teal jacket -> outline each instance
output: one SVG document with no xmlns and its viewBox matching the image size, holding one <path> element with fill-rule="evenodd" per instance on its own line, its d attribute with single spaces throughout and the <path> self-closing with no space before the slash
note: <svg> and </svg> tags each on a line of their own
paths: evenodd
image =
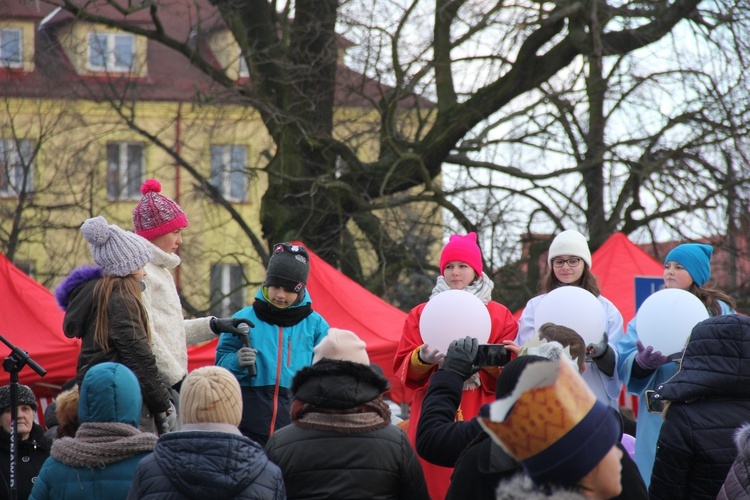
<svg viewBox="0 0 750 500">
<path fill-rule="evenodd" d="M 140 452 L 120 461 L 105 465 L 93 465 L 97 458 L 93 455 L 86 458 L 92 460 L 92 466 L 74 467 L 65 463 L 65 454 L 56 453 L 55 448 L 61 446 L 57 440 L 53 445 L 53 452 L 42 467 L 29 499 L 53 499 L 57 500 L 86 499 L 117 500 L 126 498 L 138 463 L 152 452 Z M 87 373 L 80 391 L 79 406 L 79 420 L 81 424 L 101 422 L 117 422 L 137 426 L 140 418 L 142 399 L 139 383 L 134 374 L 126 366 L 116 363 L 106 362 L 94 366 Z M 77 438 L 62 438 L 68 440 Z M 60 460 L 52 457 L 57 456 Z"/>
<path fill-rule="evenodd" d="M 242 346 L 241 339 L 226 333 L 221 334 L 215 356 L 215 364 L 231 371 L 237 378 L 241 386 L 252 387 L 274 386 L 278 383 L 279 387 L 290 388 L 293 376 L 299 369 L 312 364 L 313 350 L 327 334 L 329 325 L 321 315 L 314 311 L 299 323 L 289 327 L 282 327 L 265 323 L 257 317 L 252 306 L 248 306 L 237 312 L 233 317 L 249 319 L 255 326 L 249 333 L 251 347 L 257 350 L 256 367 L 257 375 L 253 377 L 248 376 L 246 368 L 239 365 L 237 359 L 237 352 Z M 305 290 L 305 295 L 300 304 L 292 307 L 299 307 L 313 304 L 309 293 Z M 259 288 L 254 300 L 267 302 Z"/>
</svg>

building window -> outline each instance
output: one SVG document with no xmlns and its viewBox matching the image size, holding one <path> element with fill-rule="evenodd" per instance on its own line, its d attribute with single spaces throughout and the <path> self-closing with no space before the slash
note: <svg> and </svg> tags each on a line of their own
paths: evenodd
<svg viewBox="0 0 750 500">
<path fill-rule="evenodd" d="M 90 33 L 88 40 L 88 64 L 90 70 L 99 71 L 119 71 L 123 72 L 132 70 L 135 56 L 135 35 L 127 34 L 101 33 Z"/>
<path fill-rule="evenodd" d="M 245 58 L 244 58 L 241 53 L 239 57 L 240 62 L 239 77 L 242 78 L 249 78 L 249 70 Z"/>
<path fill-rule="evenodd" d="M 22 29 L 17 29 L 4 28 L 0 30 L 0 64 L 4 67 L 22 67 Z"/>
<path fill-rule="evenodd" d="M 30 277 L 35 279 L 35 266 L 34 261 L 30 260 L 14 260 L 13 263 L 15 267 L 16 267 Z"/>
<path fill-rule="evenodd" d="M 218 317 L 229 317 L 246 306 L 246 290 L 244 284 L 243 275 L 244 275 L 242 266 L 238 264 L 213 264 L 211 268 L 210 284 L 211 288 L 210 296 L 212 305 L 211 310 L 211 315 Z"/>
<path fill-rule="evenodd" d="M 228 201 L 240 202 L 244 202 L 248 201 L 248 178 L 246 170 L 247 162 L 247 148 L 243 146 L 221 145 L 212 145 L 210 150 L 211 154 L 211 162 L 210 181 Z"/>
<path fill-rule="evenodd" d="M 107 197 L 112 200 L 140 200 L 140 187 L 143 181 L 144 163 L 144 145 L 140 143 L 131 143 L 111 142 L 106 145 L 107 153 Z"/>
<path fill-rule="evenodd" d="M 33 159 L 34 154 L 32 141 L 27 140 L 0 139 L 0 197 L 17 197 L 21 192 L 30 193 L 33 191 L 33 178 L 34 174 Z"/>
</svg>

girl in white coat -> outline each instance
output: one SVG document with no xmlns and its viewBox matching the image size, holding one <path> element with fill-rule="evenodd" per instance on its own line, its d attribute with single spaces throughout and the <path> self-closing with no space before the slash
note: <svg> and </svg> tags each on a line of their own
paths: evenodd
<svg viewBox="0 0 750 500">
<path fill-rule="evenodd" d="M 519 331 L 515 342 L 522 346 L 535 335 L 534 320 L 536 308 L 548 292 L 563 286 L 578 286 L 592 293 L 599 300 L 606 314 L 606 338 L 598 345 L 588 345 L 585 370 L 582 376 L 601 403 L 618 410 L 621 384 L 616 372 L 617 354 L 615 347 L 623 334 L 623 322 L 622 315 L 612 302 L 601 295 L 596 280 L 590 269 L 592 264 L 591 253 L 586 238 L 576 230 L 567 230 L 560 233 L 551 243 L 547 258 L 548 270 L 540 284 L 541 294 L 529 300 L 519 320 Z"/>
</svg>

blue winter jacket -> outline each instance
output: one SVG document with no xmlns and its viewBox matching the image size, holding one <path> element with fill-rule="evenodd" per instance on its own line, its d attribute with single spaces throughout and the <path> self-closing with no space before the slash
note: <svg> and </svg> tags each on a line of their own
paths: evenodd
<svg viewBox="0 0 750 500">
<path fill-rule="evenodd" d="M 54 458 L 56 446 L 60 446 L 59 440 L 54 442 L 52 455 L 47 460 L 41 470 L 29 499 L 45 499 L 64 500 L 75 499 L 88 500 L 92 499 L 115 500 L 126 498 L 134 475 L 139 462 L 151 452 L 142 452 L 118 462 L 105 465 L 93 465 L 96 460 L 92 458 L 92 467 L 74 467 Z M 87 373 L 80 390 L 79 405 L 79 420 L 82 424 L 94 422 L 117 422 L 137 426 L 140 418 L 142 398 L 138 381 L 134 374 L 125 366 L 117 363 L 105 362 L 92 367 Z"/>
<path fill-rule="evenodd" d="M 249 377 L 246 368 L 239 365 L 237 359 L 237 351 L 242 347 L 241 340 L 230 334 L 222 333 L 215 354 L 215 364 L 229 370 L 237 377 L 241 386 L 252 387 L 274 386 L 278 383 L 280 387 L 290 389 L 293 376 L 300 369 L 312 363 L 313 349 L 327 334 L 329 326 L 323 317 L 314 311 L 299 323 L 289 327 L 282 327 L 263 322 L 256 315 L 252 306 L 248 306 L 237 312 L 233 317 L 248 319 L 256 326 L 250 330 L 250 343 L 253 348 L 258 350 L 256 361 L 257 376 Z M 313 304 L 309 293 L 305 290 L 305 296 L 300 304 L 292 307 L 299 307 Z M 258 289 L 255 300 L 267 302 L 262 293 L 262 289 Z"/>
<path fill-rule="evenodd" d="M 153 454 L 142 461 L 135 475 L 128 498 L 133 500 L 232 499 L 286 499 L 286 494 L 282 474 L 278 467 L 269 461 L 260 445 L 243 436 L 228 433 L 196 430 L 172 432 L 161 436 Z"/>
</svg>

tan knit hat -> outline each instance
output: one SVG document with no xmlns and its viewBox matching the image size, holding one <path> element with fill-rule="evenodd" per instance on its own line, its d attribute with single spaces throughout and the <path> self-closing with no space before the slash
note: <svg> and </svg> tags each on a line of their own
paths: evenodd
<svg viewBox="0 0 750 500">
<path fill-rule="evenodd" d="M 216 366 L 206 366 L 197 369 L 188 374 L 182 385 L 181 396 L 181 421 L 186 424 L 201 423 L 225 423 L 238 426 L 242 415 L 242 399 L 240 387 L 236 378 L 227 369 Z"/>
<path fill-rule="evenodd" d="M 370 365 L 369 358 L 366 349 L 366 344 L 354 332 L 335 328 L 330 328 L 327 335 L 314 349 L 313 365 L 324 358 L 328 359 L 354 362 L 363 364 Z"/>
</svg>

